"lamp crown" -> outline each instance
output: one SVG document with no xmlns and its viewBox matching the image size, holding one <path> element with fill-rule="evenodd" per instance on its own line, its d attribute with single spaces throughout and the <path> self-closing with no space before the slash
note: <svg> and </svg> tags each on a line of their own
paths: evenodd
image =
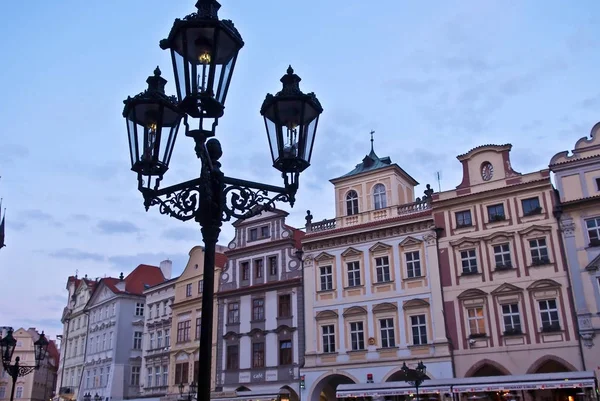
<svg viewBox="0 0 600 401">
<path fill-rule="evenodd" d="M 277 94 L 280 95 L 290 95 L 290 96 L 303 94 L 299 87 L 299 82 L 300 84 L 301 78 L 296 74 L 295 74 L 293 69 L 290 64 L 286 72 L 286 73 L 280 80 L 283 85 L 283 90 Z"/>
<path fill-rule="evenodd" d="M 199 17 L 204 18 L 218 19 L 218 11 L 221 6 L 219 2 L 215 0 L 198 0 L 195 6 L 198 10 L 197 14 Z"/>
<path fill-rule="evenodd" d="M 165 95 L 165 87 L 167 80 L 161 77 L 161 71 L 158 65 L 154 71 L 154 76 L 149 76 L 146 81 L 148 84 L 148 92 L 157 92 Z"/>
</svg>

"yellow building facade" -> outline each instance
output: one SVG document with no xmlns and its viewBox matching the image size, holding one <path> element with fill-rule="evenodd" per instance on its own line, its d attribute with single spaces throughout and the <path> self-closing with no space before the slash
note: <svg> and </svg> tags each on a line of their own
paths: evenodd
<svg viewBox="0 0 600 401">
<path fill-rule="evenodd" d="M 364 382 L 383 383 L 402 379 L 401 367 L 403 362 L 414 368 L 420 360 L 427 364 L 429 378 L 452 378 L 451 360 L 444 325 L 442 302 L 437 260 L 436 239 L 429 200 L 432 190 L 427 190 L 424 199 L 414 199 L 416 181 L 388 157 L 380 158 L 372 150 L 350 173 L 330 181 L 334 184 L 336 211 L 335 218 L 313 223 L 309 212 L 307 218 L 306 235 L 302 241 L 304 253 L 304 279 L 306 352 L 302 373 L 306 385 L 300 398 L 312 401 L 334 399 L 337 385 Z"/>
<path fill-rule="evenodd" d="M 590 136 L 579 139 L 570 154 L 567 150 L 557 154 L 550 160 L 550 168 L 554 174 L 555 181 L 560 198 L 559 214 L 560 218 L 560 227 L 564 241 L 566 258 L 572 282 L 575 307 L 577 316 L 577 327 L 584 352 L 586 370 L 595 370 L 597 377 L 600 370 L 600 308 L 600 144 L 600 122 L 592 128 Z"/>
</svg>

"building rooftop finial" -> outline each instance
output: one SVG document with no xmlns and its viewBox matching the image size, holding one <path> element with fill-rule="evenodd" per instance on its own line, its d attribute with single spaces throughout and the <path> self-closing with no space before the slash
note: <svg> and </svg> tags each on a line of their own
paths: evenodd
<svg viewBox="0 0 600 401">
<path fill-rule="evenodd" d="M 372 130 L 370 132 L 371 140 L 370 138 L 371 144 L 371 152 L 375 151 L 374 150 L 374 142 L 373 135 L 375 132 L 376 131 Z"/>
</svg>

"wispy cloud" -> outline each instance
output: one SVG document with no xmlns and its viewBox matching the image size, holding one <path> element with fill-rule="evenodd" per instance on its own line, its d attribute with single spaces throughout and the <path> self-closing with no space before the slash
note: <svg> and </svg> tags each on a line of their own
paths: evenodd
<svg viewBox="0 0 600 401">
<path fill-rule="evenodd" d="M 97 228 L 104 234 L 125 234 L 138 233 L 141 231 L 139 227 L 133 223 L 129 221 L 121 220 L 102 220 L 97 223 Z"/>
<path fill-rule="evenodd" d="M 181 273 L 185 267 L 189 258 L 189 255 L 185 253 L 169 253 L 163 252 L 153 253 L 149 253 L 125 254 L 112 256 L 108 257 L 108 262 L 118 271 L 128 272 L 132 270 L 140 264 L 146 264 L 155 266 L 159 265 L 161 261 L 168 259 L 173 262 L 173 275 Z"/>
<path fill-rule="evenodd" d="M 177 228 L 170 228 L 163 231 L 162 234 L 163 238 L 179 241 L 193 241 L 198 242 L 201 238 L 200 228 L 195 229 L 187 227 L 179 227 Z"/>
<path fill-rule="evenodd" d="M 100 262 L 105 260 L 104 256 L 98 253 L 89 252 L 76 249 L 72 248 L 67 248 L 63 249 L 59 249 L 48 254 L 51 257 L 70 260 L 81 261 L 87 260 L 88 261 L 93 261 Z"/>
</svg>

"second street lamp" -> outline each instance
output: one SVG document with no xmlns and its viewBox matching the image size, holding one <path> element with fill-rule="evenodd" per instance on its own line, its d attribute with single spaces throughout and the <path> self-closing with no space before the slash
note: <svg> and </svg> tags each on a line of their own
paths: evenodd
<svg viewBox="0 0 600 401">
<path fill-rule="evenodd" d="M 323 110 L 314 93 L 304 94 L 299 87 L 300 78 L 290 66 L 281 80 L 284 88 L 275 95 L 267 94 L 260 111 L 264 118 L 274 167 L 281 172 L 284 185 L 280 187 L 226 176 L 221 170 L 222 145 L 214 136 L 218 118 L 222 117 L 225 99 L 238 53 L 244 43 L 232 22 L 219 20 L 217 13 L 220 6 L 216 0 L 197 0 L 197 12 L 175 21 L 169 37 L 161 42 L 161 48 L 171 50 L 178 98 L 168 97 L 164 91 L 165 81 L 157 68 L 154 76 L 148 79 L 148 89 L 136 96 L 126 98 L 123 114 L 127 122 L 132 168 L 138 175 L 138 187 L 143 196 L 146 210 L 157 204 L 161 213 L 183 221 L 194 220 L 200 224 L 204 245 L 204 285 L 202 297 L 199 367 L 196 379 L 199 401 L 210 401 L 213 319 L 215 250 L 223 222 L 236 218 L 247 219 L 273 208 L 277 202 L 287 202 L 293 207 L 298 186 L 299 174 L 309 166 L 319 117 Z M 168 168 L 179 125 L 183 117 L 187 137 L 194 138 L 194 150 L 201 163 L 200 177 L 159 190 L 160 182 Z M 191 120 L 199 120 L 197 129 L 189 126 Z"/>
<path fill-rule="evenodd" d="M 403 364 L 401 369 L 404 374 L 404 381 L 416 387 L 416 401 L 420 401 L 419 396 L 419 388 L 424 381 L 428 379 L 426 372 L 426 367 L 421 360 L 417 365 L 416 369 L 412 369 L 407 366 L 405 362 Z"/>
</svg>

